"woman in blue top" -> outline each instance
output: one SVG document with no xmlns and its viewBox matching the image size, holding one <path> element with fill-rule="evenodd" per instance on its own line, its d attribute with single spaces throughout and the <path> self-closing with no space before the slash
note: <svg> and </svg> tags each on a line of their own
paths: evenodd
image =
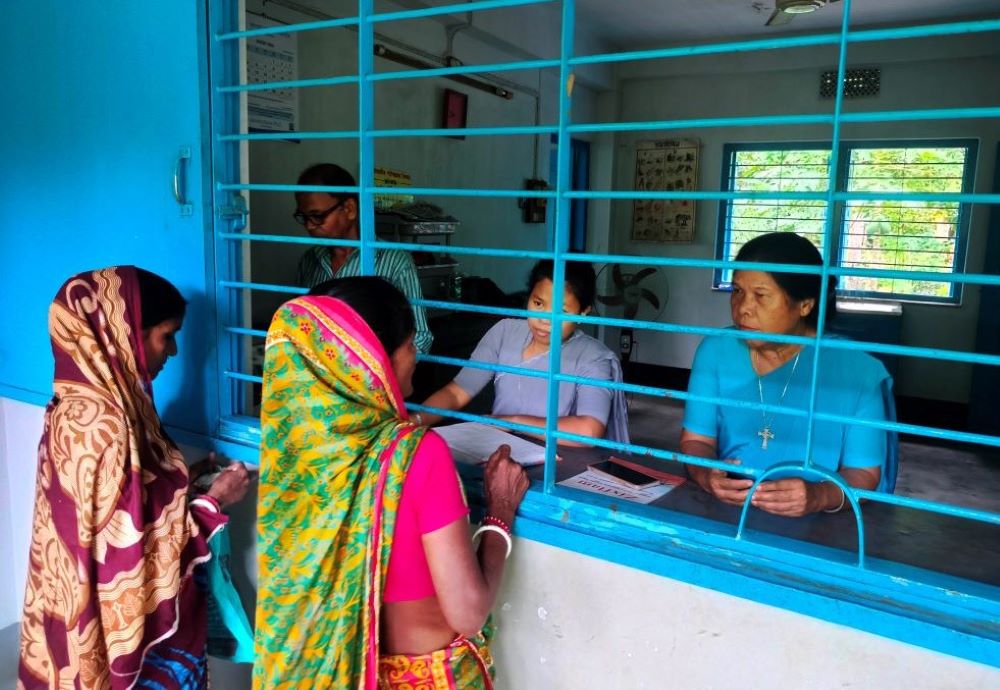
<svg viewBox="0 0 1000 690">
<path fill-rule="evenodd" d="M 821 279 L 818 275 L 736 270 L 732 280 L 731 313 L 735 328 L 755 335 L 747 339 L 717 336 L 704 338 L 695 356 L 688 393 L 696 395 L 808 410 L 814 367 L 814 347 L 769 341 L 768 334 L 816 336 Z M 805 462 L 808 422 L 805 417 L 689 400 L 686 406 L 680 451 L 697 457 L 718 458 L 747 467 L 762 469 L 784 462 Z M 859 351 L 823 348 L 820 357 L 815 411 L 868 420 L 886 419 L 885 397 L 891 389 L 891 378 L 879 360 Z M 875 428 L 818 420 L 813 423 L 812 464 L 837 472 L 852 486 L 871 491 L 879 487 L 888 451 L 887 432 Z M 823 510 L 834 512 L 844 507 L 844 493 L 832 482 L 810 482 L 788 475 L 761 483 L 751 500 L 753 506 L 775 514 L 794 517 Z M 790 232 L 763 234 L 746 243 L 735 258 L 739 261 L 809 265 L 822 265 L 821 255 L 809 240 Z M 705 490 L 728 504 L 743 505 L 752 482 L 747 478 L 735 478 L 722 471 L 688 465 L 689 475 Z M 835 278 L 831 277 L 827 295 L 827 316 L 835 315 Z"/>
<path fill-rule="evenodd" d="M 491 380 L 494 386 L 493 416 L 524 425 L 544 427 L 547 410 L 547 379 L 465 367 L 454 380 L 428 398 L 424 405 L 452 410 L 463 409 Z M 628 442 L 626 401 L 622 392 L 594 386 L 564 382 L 559 385 L 558 430 L 586 436 Z M 472 360 L 542 371 L 548 371 L 551 322 L 547 319 L 504 319 L 491 328 L 481 340 L 471 356 Z M 605 381 L 622 381 L 622 369 L 617 356 L 600 341 L 578 330 L 574 322 L 564 322 L 562 326 L 561 373 Z M 596 290 L 596 279 L 593 267 L 587 262 L 566 262 L 563 312 L 572 315 L 586 315 L 591 311 Z M 539 261 L 529 276 L 527 310 L 545 312 L 551 311 L 553 299 L 552 261 Z M 439 415 L 426 414 L 421 416 L 421 422 L 431 424 L 441 419 Z"/>
</svg>

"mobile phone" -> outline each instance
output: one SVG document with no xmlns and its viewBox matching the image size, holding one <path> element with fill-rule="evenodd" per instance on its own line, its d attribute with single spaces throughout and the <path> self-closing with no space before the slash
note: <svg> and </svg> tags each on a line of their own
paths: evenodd
<svg viewBox="0 0 1000 690">
<path fill-rule="evenodd" d="M 196 493 L 204 493 L 208 491 L 216 478 L 221 474 L 221 470 L 217 470 L 204 473 L 191 483 Z"/>
<path fill-rule="evenodd" d="M 636 471 L 608 460 L 589 465 L 589 468 L 603 475 L 612 480 L 629 486 L 638 489 L 647 488 L 659 484 L 658 480 L 649 476 Z"/>
</svg>

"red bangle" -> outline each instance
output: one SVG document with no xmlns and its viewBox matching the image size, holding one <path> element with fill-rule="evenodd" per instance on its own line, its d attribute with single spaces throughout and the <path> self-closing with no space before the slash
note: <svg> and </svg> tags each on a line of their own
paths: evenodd
<svg viewBox="0 0 1000 690">
<path fill-rule="evenodd" d="M 509 525 L 500 518 L 491 515 L 487 515 L 481 520 L 483 525 L 491 524 L 496 526 L 503 530 L 507 535 L 511 535 L 512 531 Z"/>
</svg>

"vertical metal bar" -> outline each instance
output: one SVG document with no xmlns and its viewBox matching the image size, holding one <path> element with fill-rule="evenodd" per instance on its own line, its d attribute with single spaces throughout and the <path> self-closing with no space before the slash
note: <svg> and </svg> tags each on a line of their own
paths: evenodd
<svg viewBox="0 0 1000 690">
<path fill-rule="evenodd" d="M 559 97 L 559 112 L 557 142 L 557 163 L 554 240 L 553 245 L 553 290 L 548 377 L 546 428 L 546 452 L 543 488 L 546 493 L 551 492 L 556 476 L 554 432 L 558 426 L 559 408 L 559 383 L 554 377 L 560 372 L 563 316 L 563 297 L 565 280 L 564 255 L 568 247 L 568 237 L 570 217 L 570 198 L 566 195 L 570 188 L 571 145 L 567 128 L 571 121 L 571 103 L 573 84 L 573 76 L 569 62 L 572 56 L 575 27 L 575 0 L 562 0 Z"/>
<path fill-rule="evenodd" d="M 362 275 L 374 275 L 375 261 L 375 251 L 372 243 L 375 241 L 374 198 L 372 187 L 374 183 L 374 140 L 371 135 L 374 125 L 374 83 L 366 79 L 374 70 L 374 26 L 370 20 L 374 12 L 374 0 L 359 0 L 358 13 L 359 18 L 358 37 L 358 90 L 359 108 L 358 112 L 359 146 L 359 198 L 360 262 Z"/>
<path fill-rule="evenodd" d="M 240 413 L 240 384 L 232 381 L 222 373 L 228 369 L 240 369 L 241 343 L 226 337 L 225 327 L 239 321 L 243 299 L 241 294 L 228 289 L 223 284 L 223 280 L 240 276 L 242 249 L 240 245 L 222 240 L 220 235 L 231 230 L 232 220 L 224 216 L 222 209 L 231 205 L 232 196 L 239 193 L 223 190 L 222 185 L 229 182 L 236 183 L 240 181 L 239 144 L 221 143 L 213 133 L 239 131 L 241 94 L 235 93 L 221 93 L 213 86 L 238 80 L 240 72 L 240 43 L 235 41 L 220 41 L 217 37 L 221 34 L 239 29 L 240 18 L 234 5 L 220 0 L 211 0 L 208 6 L 209 39 L 209 77 L 211 142 L 212 210 L 213 245 L 215 257 L 214 286 L 216 308 L 215 313 L 217 340 L 217 378 L 220 417 L 224 418 Z"/>
<path fill-rule="evenodd" d="M 840 37 L 832 135 L 827 200 L 827 211 L 824 229 L 823 250 L 821 254 L 823 259 L 818 310 L 818 319 L 813 359 L 813 369 L 810 390 L 805 462 L 806 468 L 811 468 L 813 463 L 812 453 L 816 421 L 814 417 L 816 405 L 823 330 L 826 318 L 830 262 L 833 253 L 833 220 L 838 217 L 834 207 L 840 162 L 841 136 L 841 118 L 845 85 L 847 48 L 852 0 L 844 0 L 842 24 Z M 858 532 L 858 568 L 865 568 L 865 545 L 864 523 L 858 512 L 857 526 Z M 851 495 L 851 504 L 857 509 L 857 500 Z"/>
<path fill-rule="evenodd" d="M 836 92 L 834 102 L 833 125 L 831 143 L 831 153 L 828 176 L 827 211 L 824 225 L 823 248 L 821 254 L 823 258 L 818 309 L 818 322 L 813 357 L 813 369 L 810 389 L 805 461 L 807 467 L 812 466 L 812 449 L 815 423 L 813 419 L 817 395 L 820 357 L 822 346 L 821 339 L 826 318 L 830 261 L 832 256 L 833 240 L 834 207 L 837 188 L 840 153 L 841 127 L 841 117 L 845 84 L 847 41 L 850 20 L 851 0 L 844 0 L 843 14 L 839 46 Z"/>
</svg>

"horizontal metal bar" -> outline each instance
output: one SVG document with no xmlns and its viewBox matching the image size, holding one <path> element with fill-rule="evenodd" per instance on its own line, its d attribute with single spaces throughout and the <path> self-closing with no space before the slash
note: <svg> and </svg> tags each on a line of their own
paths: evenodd
<svg viewBox="0 0 1000 690">
<path fill-rule="evenodd" d="M 309 79 L 227 85 L 217 87 L 218 93 L 230 93 L 251 92 L 295 88 L 308 88 L 356 84 L 360 81 L 356 75 L 347 75 L 345 76 L 338 76 Z M 294 138 L 295 132 L 287 132 L 288 138 Z"/>
<path fill-rule="evenodd" d="M 621 382 L 589 379 L 582 377 L 559 373 L 552 376 L 557 381 L 645 395 L 674 398 L 730 407 L 750 409 L 756 411 L 772 412 L 786 416 L 799 417 L 808 417 L 806 410 L 790 407 L 716 397 L 690 394 L 686 392 Z M 467 367 L 483 370 L 493 371 L 532 378 L 548 379 L 549 371 L 516 367 L 489 362 L 434 355 L 418 354 L 417 358 L 418 362 L 426 362 L 463 368 Z"/>
<path fill-rule="evenodd" d="M 829 192 L 705 191 L 574 190 L 565 192 L 562 197 L 573 199 L 661 199 L 716 200 L 735 199 L 822 200 L 829 199 Z M 448 188 L 372 186 L 365 188 L 375 194 L 394 196 L 407 195 L 512 198 L 557 198 L 557 190 Z M 835 192 L 834 199 L 844 201 L 934 201 L 1000 204 L 1000 193 L 955 193 Z M 219 191 L 272 191 L 285 192 L 308 191 L 358 191 L 355 187 L 327 187 L 315 185 L 255 184 L 220 184 Z"/>
<path fill-rule="evenodd" d="M 268 331 L 241 327 L 230 326 L 225 328 L 226 332 L 236 335 L 259 337 L 266 337 Z"/>
<path fill-rule="evenodd" d="M 230 134 L 220 134 L 216 136 L 217 141 L 224 142 L 251 141 L 283 141 L 291 139 L 300 140 L 329 140 L 354 139 L 360 137 L 360 130 L 335 130 L 333 131 L 324 131 L 306 132 L 302 131 L 286 132 L 261 132 Z"/>
<path fill-rule="evenodd" d="M 407 138 L 439 136 L 507 136 L 552 134 L 558 131 L 556 126 L 500 126 L 494 127 L 447 128 L 425 128 L 382 130 L 372 130 L 367 133 L 373 139 L 392 138 Z M 239 134 L 219 135 L 218 140 L 227 142 L 238 141 L 261 141 L 296 139 L 309 140 L 346 139 L 360 137 L 359 131 L 317 131 L 309 132 L 244 133 Z"/>
<path fill-rule="evenodd" d="M 218 282 L 221 287 L 234 290 L 255 290 L 259 291 L 303 295 L 308 293 L 308 289 L 299 287 L 293 287 L 261 283 L 223 280 Z"/>
<path fill-rule="evenodd" d="M 587 261 L 595 263 L 615 263 L 631 265 L 701 269 L 746 270 L 820 275 L 823 267 L 812 265 L 779 264 L 766 262 L 739 262 L 732 260 L 704 259 L 690 259 L 673 257 L 596 254 L 573 254 L 563 256 L 567 261 Z M 984 285 L 1000 285 L 1000 275 L 878 269 L 854 267 L 828 267 L 828 274 L 843 277 L 869 277 L 890 280 L 901 280 Z M 250 242 L 264 242 L 324 246 L 360 246 L 360 240 L 336 240 L 303 236 L 241 233 L 220 233 L 220 238 L 231 241 Z M 538 250 L 518 250 L 448 245 L 447 252 L 454 255 L 488 256 L 498 258 L 517 258 L 552 259 L 555 253 Z M 378 241 L 372 244 L 377 249 L 395 249 L 405 251 L 427 251 L 440 245 L 386 241 Z"/>
<path fill-rule="evenodd" d="M 751 199 L 815 200 L 828 198 L 830 192 L 770 192 L 748 191 L 650 191 L 628 190 L 575 190 L 565 192 L 564 196 L 573 199 L 675 199 L 698 200 Z M 890 201 L 894 200 L 916 202 L 924 201 L 995 204 L 1000 203 L 1000 194 L 990 193 L 908 193 L 886 192 L 835 192 L 834 199 L 840 201 Z"/>
<path fill-rule="evenodd" d="M 765 50 L 815 46 L 822 45 L 834 45 L 840 41 L 840 33 L 803 36 L 793 36 L 777 38 L 670 47 L 666 48 L 596 54 L 572 57 L 568 62 L 572 65 L 583 65 L 663 59 L 735 52 L 753 52 Z"/>
<path fill-rule="evenodd" d="M 471 12 L 551 3 L 556 0 L 480 0 L 473 2 L 461 3 L 430 7 L 419 9 L 373 14 L 366 19 L 371 23 L 380 23 L 447 15 L 459 15 L 467 12 Z"/>
<path fill-rule="evenodd" d="M 541 69 L 559 67 L 559 60 L 545 59 L 537 59 L 477 65 L 461 65 L 453 67 L 427 68 L 381 72 L 367 75 L 366 79 L 371 82 L 398 80 L 407 80 L 423 78 L 445 77 L 457 75 L 479 74 L 510 71 Z"/>
<path fill-rule="evenodd" d="M 387 241 L 380 241 L 373 244 L 378 249 L 397 249 L 407 251 L 426 251 L 430 248 L 438 247 L 433 251 L 443 251 L 450 255 L 467 256 L 488 256 L 492 258 L 522 259 L 526 258 L 533 259 L 552 259 L 553 253 L 537 250 L 519 250 L 470 247 L 455 245 L 435 245 L 415 243 L 406 243 Z"/>
<path fill-rule="evenodd" d="M 901 434 L 914 435 L 993 447 L 1000 447 L 1000 437 L 920 425 L 909 424 L 896 421 L 875 420 L 820 412 L 814 412 L 814 419 L 878 429 L 886 431 L 893 431 Z"/>
<path fill-rule="evenodd" d="M 903 345 L 893 345 L 844 339 L 831 338 L 823 340 L 823 346 L 832 349 L 856 350 L 930 359 L 995 366 L 1000 365 L 1000 355 L 969 352 Z"/>
<path fill-rule="evenodd" d="M 940 503 L 921 499 L 893 494 L 871 491 L 852 487 L 852 491 L 857 498 L 922 510 L 935 513 L 992 524 L 1000 524 L 1000 514 L 966 507 Z"/>
<path fill-rule="evenodd" d="M 675 129 L 711 128 L 726 127 L 816 124 L 825 125 L 833 123 L 833 114 L 803 114 L 799 115 L 781 115 L 680 119 L 649 121 L 595 123 L 584 123 L 571 125 L 566 128 L 571 133 L 585 133 L 618 132 Z"/>
<path fill-rule="evenodd" d="M 807 409 L 709 396 L 693 395 L 683 391 L 611 381 L 595 380 L 568 374 L 558 373 L 552 376 L 557 381 L 659 397 L 668 397 L 685 401 L 689 400 L 727 407 L 769 412 L 794 417 L 809 417 Z M 903 423 L 897 421 L 864 419 L 818 411 L 813 414 L 813 419 L 838 423 L 850 426 L 861 426 L 899 433 L 994 447 L 1000 447 L 1000 437 L 996 436 Z M 834 341 L 824 339 L 824 346 Z"/>
<path fill-rule="evenodd" d="M 345 193 L 360 193 L 360 186 L 337 186 L 315 185 L 283 184 L 266 184 L 262 183 L 248 184 L 228 184 L 219 182 L 216 187 L 220 191 L 261 191 L 290 193 L 309 192 L 324 192 L 332 194 Z"/>
<path fill-rule="evenodd" d="M 532 378 L 547 379 L 549 375 L 547 371 L 512 366 L 476 360 L 418 353 L 416 361 L 466 368 L 470 368 L 505 373 Z"/>
<path fill-rule="evenodd" d="M 556 372 L 552 377 L 556 381 L 645 395 L 692 401 L 733 408 L 767 412 L 784 416 L 803 418 L 810 416 L 807 409 L 721 397 L 697 395 L 677 390 L 619 382 L 594 379 Z M 813 420 L 838 423 L 850 426 L 861 426 L 891 432 L 1000 448 L 1000 437 L 920 425 L 908 424 L 896 421 L 865 419 L 818 411 L 813 414 Z M 550 372 L 479 361 L 433 355 L 419 354 L 418 361 L 497 372 L 546 380 Z M 248 335 L 266 336 L 266 332 L 230 327 L 227 331 Z M 259 377 L 239 372 L 227 372 L 231 377 L 258 382 Z M 825 340 L 823 346 L 843 341 Z M 633 446 L 640 449 L 649 450 L 644 446 Z"/>
<path fill-rule="evenodd" d="M 833 114 L 812 114 L 728 117 L 722 118 L 701 118 L 601 123 L 582 123 L 569 126 L 568 131 L 572 133 L 589 133 L 732 127 L 805 125 L 831 125 L 834 119 Z M 1000 108 L 996 107 L 974 108 L 928 109 L 897 111 L 877 111 L 841 114 L 840 123 L 858 123 L 962 119 L 979 119 L 1000 117 Z"/>
<path fill-rule="evenodd" d="M 570 59 L 570 65 L 580 65 L 615 62 L 640 61 L 735 52 L 744 52 L 840 44 L 842 35 L 838 32 L 803 36 L 792 36 L 764 39 L 682 46 L 647 50 L 577 56 Z M 887 29 L 848 31 L 846 38 L 847 43 L 855 43 L 996 31 L 1000 30 L 1000 19 L 985 20 Z"/>
<path fill-rule="evenodd" d="M 352 26 L 356 26 L 360 23 L 358 16 L 349 17 L 268 27 L 218 34 L 214 37 L 218 41 L 227 41 L 264 36 L 296 33 L 324 29 Z"/>
<path fill-rule="evenodd" d="M 696 395 L 681 391 L 613 381 L 595 380 L 568 374 L 557 373 L 552 376 L 556 381 L 645 395 L 706 403 L 730 408 L 747 409 L 800 418 L 809 417 L 807 409 L 712 396 Z M 886 420 L 871 420 L 821 412 L 815 412 L 812 419 L 838 423 L 850 426 L 864 426 L 881 430 L 994 447 L 1000 447 L 1000 437 L 902 423 Z M 420 354 L 417 361 L 506 373 L 530 378 L 547 379 L 549 372 L 473 360 Z M 244 380 L 257 380 L 254 376 L 240 373 Z M 267 332 L 257 331 L 252 334 L 265 336 Z M 238 329 L 244 333 L 251 329 Z M 649 449 L 643 445 L 636 448 Z"/>
<path fill-rule="evenodd" d="M 247 242 L 265 242 L 327 246 L 360 246 L 360 240 L 336 240 L 286 235 L 235 233 L 220 233 L 219 237 L 225 240 Z M 554 253 L 535 250 L 516 250 L 496 248 L 466 247 L 455 245 L 446 245 L 447 253 L 455 255 L 479 255 L 497 258 L 517 258 L 552 259 Z M 371 244 L 377 249 L 387 249 L 407 251 L 442 251 L 443 246 L 417 243 L 408 243 L 389 241 L 377 241 Z"/>
<path fill-rule="evenodd" d="M 864 42 L 870 42 L 952 35 L 1000 31 L 1000 19 L 988 19 L 953 23 L 924 25 L 884 29 L 873 29 L 849 31 L 847 35 L 847 43 Z"/>
<path fill-rule="evenodd" d="M 833 116 L 824 114 L 804 114 L 800 115 L 757 116 L 606 123 L 584 123 L 567 126 L 569 133 L 592 133 L 747 126 L 765 126 L 803 124 L 832 124 Z M 937 109 L 852 113 L 841 115 L 841 123 L 859 123 L 959 119 L 1000 118 L 1000 108 L 984 107 L 985 108 Z M 534 135 L 557 133 L 557 126 L 511 126 L 505 127 L 398 129 L 394 130 L 371 130 L 367 135 L 377 138 L 393 138 L 431 136 Z M 219 141 L 306 139 L 310 140 L 355 138 L 361 135 L 359 131 L 331 131 L 327 132 L 291 132 L 219 135 Z"/>
<path fill-rule="evenodd" d="M 845 113 L 840 116 L 840 122 L 902 122 L 910 120 L 973 120 L 1000 117 L 1000 108 L 932 108 L 923 110 L 895 110 L 875 111 L 860 113 Z M 930 165 L 962 165 L 958 163 L 933 163 Z"/>
<path fill-rule="evenodd" d="M 552 126 L 538 125 L 540 126 L 507 126 L 485 127 L 449 128 L 421 128 L 386 130 L 373 130 L 368 134 L 373 138 L 377 139 L 388 138 L 403 138 L 433 136 L 479 136 L 494 135 L 499 136 L 552 134 L 558 132 L 558 127 Z"/>
<path fill-rule="evenodd" d="M 434 196 L 474 197 L 519 198 L 555 198 L 556 190 L 498 189 L 474 189 L 370 186 L 365 189 L 373 194 L 394 196 L 407 195 Z M 307 191 L 357 191 L 357 188 L 340 188 L 306 185 L 256 184 L 242 183 L 244 184 L 219 184 L 219 191 L 269 191 L 284 192 Z"/>
<path fill-rule="evenodd" d="M 263 383 L 263 377 L 246 374 L 241 372 L 227 371 L 223 371 L 223 375 L 227 378 L 240 381 L 256 383 Z"/>
<path fill-rule="evenodd" d="M 630 454 L 702 466 L 725 471 L 733 471 L 733 465 L 681 453 L 651 448 L 629 443 L 624 443 L 589 437 L 556 429 L 552 432 L 552 436 L 557 439 L 567 440 Z M 960 518 L 975 520 L 991 524 L 1000 524 L 1000 514 L 985 511 L 890 494 L 871 491 L 850 487 L 851 492 L 859 499 L 865 499 L 933 512 Z M 740 466 L 739 471 L 749 477 L 758 477 L 764 470 Z M 802 465 L 803 470 L 807 469 L 807 465 Z"/>
<path fill-rule="evenodd" d="M 912 193 L 890 192 L 846 192 L 842 191 L 833 193 L 833 199 L 841 201 L 891 201 L 895 200 L 915 202 L 926 201 L 966 203 L 1000 204 L 1000 193 Z"/>
<path fill-rule="evenodd" d="M 565 256 L 566 260 L 581 261 L 588 261 L 594 263 L 618 263 L 632 265 L 644 265 L 670 267 L 739 269 L 757 271 L 820 275 L 822 271 L 822 266 L 810 265 L 784 264 L 765 262 L 737 262 L 733 260 L 705 259 L 691 259 L 675 257 L 621 255 L 590 253 L 579 253 Z"/>
<path fill-rule="evenodd" d="M 317 238 L 309 236 L 262 234 L 255 234 L 235 232 L 225 232 L 218 235 L 223 240 L 293 244 L 304 244 L 312 246 L 360 247 L 361 240 Z M 392 243 L 380 243 L 389 245 Z"/>
<path fill-rule="evenodd" d="M 411 403 L 406 403 L 407 409 L 419 412 L 425 412 L 470 422 L 477 422 L 527 434 L 540 434 L 544 429 L 487 416 L 467 413 L 455 410 L 450 410 Z"/>
<path fill-rule="evenodd" d="M 519 309 L 507 307 L 497 307 L 450 302 L 437 300 L 420 299 L 411 301 L 412 304 L 432 308 L 464 312 L 485 314 L 517 318 L 535 318 L 553 320 L 554 316 L 546 312 L 530 312 L 525 309 Z"/>
</svg>

